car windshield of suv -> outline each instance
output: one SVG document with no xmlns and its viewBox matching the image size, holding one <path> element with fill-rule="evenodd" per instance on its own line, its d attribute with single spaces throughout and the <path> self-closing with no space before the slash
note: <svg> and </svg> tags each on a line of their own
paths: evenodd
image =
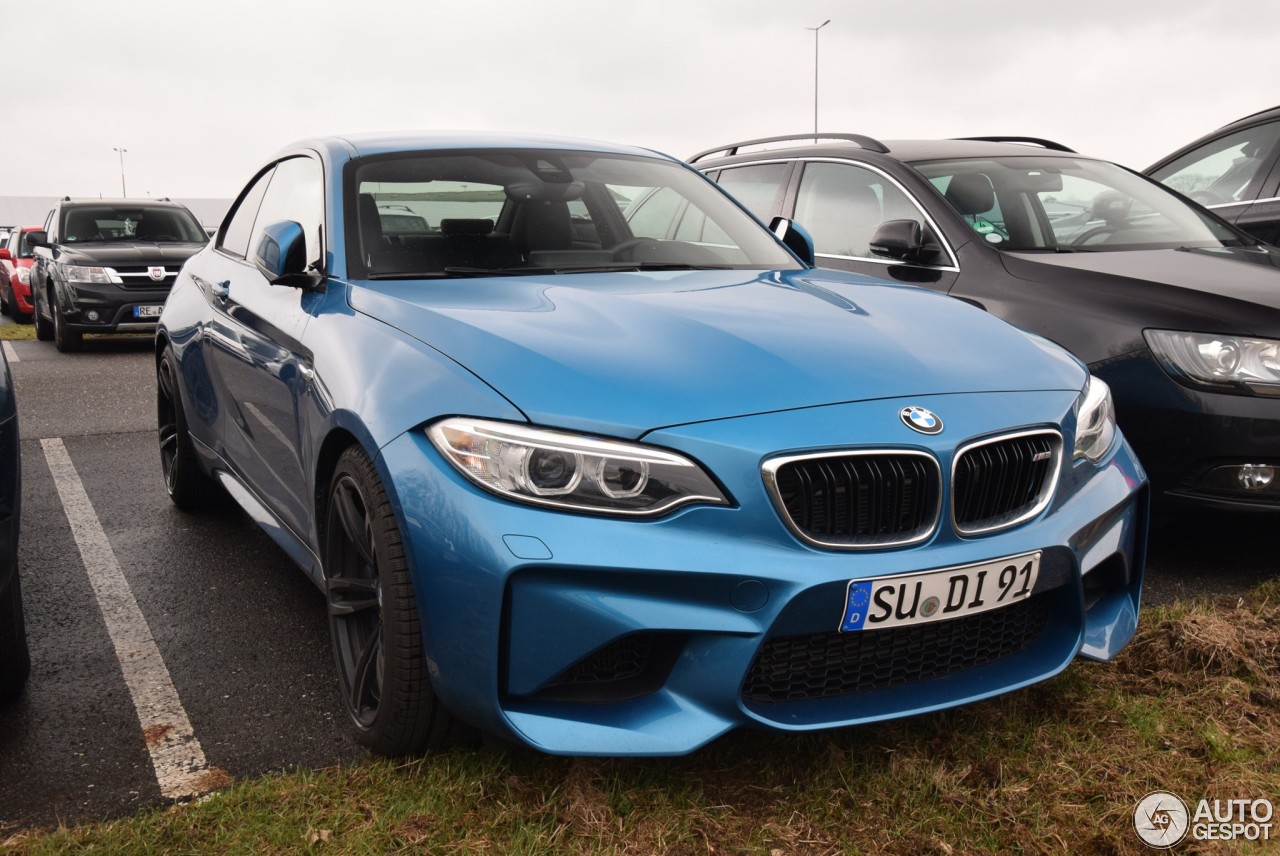
<svg viewBox="0 0 1280 856">
<path fill-rule="evenodd" d="M 414 153 L 358 161 L 347 173 L 347 241 L 353 276 L 373 278 L 457 277 L 636 270 L 745 269 L 794 269 L 800 265 L 773 237 L 708 180 L 681 165 L 653 158 L 553 150 L 507 150 L 466 152 Z M 644 216 L 634 216 L 656 195 L 664 198 L 660 218 L 649 205 Z"/>
<path fill-rule="evenodd" d="M 1005 251 L 1107 251 L 1163 248 L 1240 246 L 1245 243 L 1237 234 L 1160 186 L 1109 162 L 1061 157 L 1010 156 L 1006 157 L 913 163 L 912 167 L 925 176 L 982 239 Z"/>
<path fill-rule="evenodd" d="M 208 237 L 203 228 L 186 209 L 163 207 L 108 205 L 77 205 L 64 208 L 61 226 L 62 243 L 112 242 L 205 243 Z"/>
</svg>

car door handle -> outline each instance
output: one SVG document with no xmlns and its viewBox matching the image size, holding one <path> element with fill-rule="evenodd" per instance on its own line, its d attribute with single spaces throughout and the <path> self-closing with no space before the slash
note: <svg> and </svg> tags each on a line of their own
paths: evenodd
<svg viewBox="0 0 1280 856">
<path fill-rule="evenodd" d="M 229 292 L 230 280 L 212 283 L 210 287 L 212 295 L 219 298 L 225 298 L 229 296 Z"/>
</svg>

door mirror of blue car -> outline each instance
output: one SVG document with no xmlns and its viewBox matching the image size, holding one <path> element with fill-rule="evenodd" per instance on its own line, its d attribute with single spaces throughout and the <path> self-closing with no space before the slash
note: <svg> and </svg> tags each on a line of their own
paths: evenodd
<svg viewBox="0 0 1280 856">
<path fill-rule="evenodd" d="M 305 288 L 316 288 L 322 281 L 322 275 L 307 264 L 305 235 L 301 225 L 293 221 L 277 221 L 266 226 L 254 251 L 253 262 L 271 284 Z"/>
<path fill-rule="evenodd" d="M 800 224 L 783 217 L 774 217 L 770 223 L 770 229 L 786 247 L 808 266 L 815 266 L 815 247 L 812 237 Z"/>
<path fill-rule="evenodd" d="M 924 249 L 923 231 L 919 222 L 907 219 L 885 221 L 878 226 L 870 241 L 870 251 L 874 255 L 901 261 L 919 261 Z"/>
</svg>

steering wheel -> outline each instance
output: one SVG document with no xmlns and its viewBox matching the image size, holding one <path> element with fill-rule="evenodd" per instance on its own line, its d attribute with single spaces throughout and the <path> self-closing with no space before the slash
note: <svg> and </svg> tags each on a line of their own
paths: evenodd
<svg viewBox="0 0 1280 856">
<path fill-rule="evenodd" d="M 1079 246 L 1087 244 L 1093 238 L 1099 235 L 1108 234 L 1117 231 L 1117 227 L 1108 224 L 1104 224 L 1089 229 L 1084 232 L 1070 241 L 1070 246 Z"/>
<path fill-rule="evenodd" d="M 658 239 L 643 237 L 634 237 L 622 241 L 610 248 L 613 258 L 618 261 L 635 261 L 636 259 L 630 257 L 638 248 L 647 246 L 657 248 L 660 243 Z"/>
<path fill-rule="evenodd" d="M 166 241 L 176 241 L 180 240 L 176 236 L 165 234 L 160 234 L 147 237 L 147 240 L 155 242 Z"/>
</svg>

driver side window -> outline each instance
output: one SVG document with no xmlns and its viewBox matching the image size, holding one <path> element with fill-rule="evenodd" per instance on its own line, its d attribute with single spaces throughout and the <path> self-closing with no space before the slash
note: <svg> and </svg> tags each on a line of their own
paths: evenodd
<svg viewBox="0 0 1280 856">
<path fill-rule="evenodd" d="M 1280 121 L 1246 129 L 1211 142 L 1193 151 L 1153 173 L 1153 177 L 1169 187 L 1206 206 L 1234 203 L 1252 198 L 1256 184 L 1263 178 L 1259 170 L 1268 160 L 1280 136 Z"/>
</svg>

